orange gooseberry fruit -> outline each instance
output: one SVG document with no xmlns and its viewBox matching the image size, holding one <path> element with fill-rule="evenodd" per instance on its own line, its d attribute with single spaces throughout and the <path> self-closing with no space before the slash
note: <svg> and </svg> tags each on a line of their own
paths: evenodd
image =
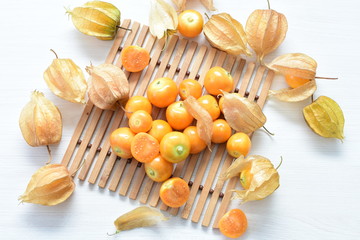
<svg viewBox="0 0 360 240">
<path fill-rule="evenodd" d="M 151 128 L 153 119 L 149 113 L 143 110 L 139 110 L 135 112 L 134 112 L 129 119 L 129 121 L 128 123 L 130 128 L 134 133 L 145 132 L 149 131 Z"/>
<path fill-rule="evenodd" d="M 159 143 L 155 138 L 148 134 L 143 132 L 139 132 L 141 133 L 136 134 L 133 139 L 131 143 L 131 152 L 133 156 L 137 161 L 145 163 L 148 162 L 152 161 L 153 159 L 159 155 L 159 151 L 160 147 Z"/>
<path fill-rule="evenodd" d="M 148 134 L 149 134 L 155 138 L 156 138 L 160 143 L 162 139 L 164 135 L 165 135 L 168 133 L 173 131 L 171 127 L 168 122 L 165 121 L 160 119 L 159 119 L 152 121 L 152 125 L 151 128 L 148 132 Z"/>
<path fill-rule="evenodd" d="M 191 149 L 190 147 L 190 152 L 191 154 L 195 154 L 199 153 L 205 149 L 207 145 L 206 144 L 199 136 L 197 131 L 197 127 L 195 126 L 189 126 L 182 132 L 186 135 L 187 135 L 190 141 Z"/>
<path fill-rule="evenodd" d="M 218 102 L 219 108 L 222 113 L 223 113 L 223 105 L 224 97 L 220 97 L 219 101 Z"/>
<path fill-rule="evenodd" d="M 135 135 L 128 127 L 122 127 L 113 131 L 110 136 L 110 145 L 114 153 L 118 156 L 122 158 L 130 158 L 132 157 L 131 150 L 131 143 Z"/>
<path fill-rule="evenodd" d="M 197 81 L 192 79 L 184 79 L 179 85 L 179 94 L 182 100 L 185 100 L 188 96 L 192 96 L 197 99 L 202 95 L 202 88 L 201 84 Z"/>
<path fill-rule="evenodd" d="M 228 92 L 232 91 L 234 84 L 233 78 L 229 72 L 223 68 L 218 66 L 215 66 L 208 70 L 209 71 L 205 74 L 204 81 L 204 86 L 208 93 L 216 96 L 220 94 L 221 94 L 221 90 Z"/>
<path fill-rule="evenodd" d="M 167 121 L 173 129 L 179 130 L 183 130 L 191 124 L 193 120 L 193 116 L 188 112 L 184 105 L 183 101 L 177 101 L 168 106 L 166 110 L 166 119 Z"/>
<path fill-rule="evenodd" d="M 147 89 L 147 96 L 150 102 L 155 106 L 161 108 L 167 107 L 168 106 L 175 101 L 178 94 L 178 88 L 175 82 L 171 79 L 167 77 L 164 77 L 156 79 L 150 83 Z"/>
<path fill-rule="evenodd" d="M 232 238 L 237 238 L 244 234 L 247 229 L 248 224 L 247 221 L 246 214 L 245 216 L 244 212 L 239 209 L 233 209 L 229 211 L 219 220 L 219 229 L 221 233 L 227 237 Z"/>
<path fill-rule="evenodd" d="M 178 25 L 177 29 L 183 36 L 191 38 L 198 36 L 202 31 L 203 27 L 203 23 L 204 23 L 202 15 L 197 11 L 195 10 L 186 10 L 182 12 L 181 12 L 178 17 Z"/>
<path fill-rule="evenodd" d="M 250 164 L 241 171 L 240 176 L 240 182 L 243 188 L 245 189 L 249 189 L 253 176 L 254 175 L 250 172 L 251 168 L 251 164 Z"/>
<path fill-rule="evenodd" d="M 160 143 L 160 153 L 163 158 L 168 161 L 172 163 L 177 163 L 183 161 L 187 158 L 190 153 L 191 145 L 188 136 L 183 133 L 174 131 L 173 132 L 166 134 L 162 139 Z"/>
<path fill-rule="evenodd" d="M 296 88 L 310 81 L 310 79 L 306 79 L 290 75 L 286 75 L 285 78 L 286 81 L 288 85 L 292 88 Z"/>
<path fill-rule="evenodd" d="M 142 96 L 134 96 L 130 97 L 125 106 L 126 115 L 129 119 L 133 112 L 134 112 L 138 110 L 143 110 L 149 113 L 150 115 L 152 112 L 152 106 L 150 102 L 146 97 Z"/>
<path fill-rule="evenodd" d="M 241 155 L 245 156 L 249 153 L 251 146 L 251 141 L 248 135 L 244 133 L 241 132 L 233 134 L 228 140 L 227 143 L 226 148 L 229 154 L 235 158 L 237 158 L 241 156 Z"/>
<path fill-rule="evenodd" d="M 230 137 L 232 133 L 232 130 L 229 124 L 223 119 L 218 119 L 213 122 L 212 135 L 211 141 L 214 143 L 223 143 L 227 141 Z"/>
<path fill-rule="evenodd" d="M 138 72 L 143 70 L 149 64 L 150 60 L 150 56 L 148 51 L 144 48 L 138 46 L 132 45 L 124 48 L 121 53 L 121 58 L 122 64 L 125 69 L 130 72 Z"/>
<path fill-rule="evenodd" d="M 197 99 L 198 103 L 204 108 L 208 111 L 213 120 L 217 119 L 220 115 L 220 109 L 218 105 L 218 103 L 215 97 L 211 95 L 204 95 Z"/>
<path fill-rule="evenodd" d="M 190 189 L 188 185 L 183 179 L 176 177 L 167 180 L 162 184 L 160 190 L 159 195 L 164 204 L 165 204 L 170 207 L 177 208 L 185 204 L 188 199 L 190 195 Z"/>
<path fill-rule="evenodd" d="M 167 161 L 162 157 L 159 155 L 151 161 L 144 164 L 145 171 L 148 177 L 154 181 L 157 182 L 162 182 L 166 180 L 172 175 L 173 169 L 173 164 Z"/>
</svg>

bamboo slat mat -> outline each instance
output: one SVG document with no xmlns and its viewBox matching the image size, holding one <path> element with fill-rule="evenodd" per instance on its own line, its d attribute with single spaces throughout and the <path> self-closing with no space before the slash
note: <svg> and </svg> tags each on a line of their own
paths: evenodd
<svg viewBox="0 0 360 240">
<path fill-rule="evenodd" d="M 218 227 L 218 220 L 227 210 L 231 197 L 230 190 L 234 188 L 238 178 L 231 179 L 227 182 L 218 179 L 217 176 L 226 170 L 234 159 L 226 153 L 226 144 L 213 144 L 210 152 L 207 148 L 202 154 L 190 155 L 188 159 L 176 165 L 173 174 L 186 180 L 191 188 L 190 197 L 186 204 L 180 208 L 169 208 L 159 200 L 159 191 L 161 184 L 152 181 L 146 176 L 143 165 L 135 160 L 129 159 L 121 159 L 112 153 L 108 137 L 112 131 L 127 124 L 127 119 L 122 110 L 113 111 L 101 110 L 88 101 L 86 105 L 62 160 L 62 164 L 69 167 L 70 172 L 79 168 L 80 164 L 84 162 L 77 176 L 82 181 L 86 180 L 91 184 L 96 184 L 101 188 L 107 188 L 111 191 L 117 191 L 119 194 L 160 209 L 167 210 L 174 215 L 180 214 L 182 218 L 201 223 L 204 226 Z M 119 30 L 105 62 L 123 67 L 119 55 L 122 49 L 129 45 L 137 45 L 146 48 L 151 54 L 150 64 L 142 72 L 136 73 L 125 72 L 130 82 L 130 95 L 145 95 L 147 86 L 153 79 L 165 76 L 174 79 L 178 84 L 184 79 L 189 78 L 196 79 L 202 84 L 207 70 L 213 66 L 221 66 L 230 71 L 234 79 L 236 88 L 239 94 L 257 102 L 262 108 L 265 101 L 274 76 L 273 72 L 252 62 L 247 63 L 244 59 L 229 55 L 224 52 L 173 35 L 164 49 L 164 40 L 157 40 L 150 34 L 147 26 L 125 19 L 121 27 L 133 29 L 131 31 Z M 154 108 L 152 115 L 154 119 L 157 118 L 164 119 L 164 109 Z"/>
</svg>

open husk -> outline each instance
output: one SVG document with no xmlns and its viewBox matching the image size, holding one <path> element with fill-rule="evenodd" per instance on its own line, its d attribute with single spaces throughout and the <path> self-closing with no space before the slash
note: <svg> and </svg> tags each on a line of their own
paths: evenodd
<svg viewBox="0 0 360 240">
<path fill-rule="evenodd" d="M 150 17 L 149 21 L 150 33 L 155 36 L 159 39 L 165 38 L 165 40 L 171 35 L 176 34 L 178 23 L 178 17 L 176 11 L 173 6 L 163 0 L 151 0 Z"/>
<path fill-rule="evenodd" d="M 179 12 L 181 12 L 185 10 L 186 4 L 186 0 L 172 0 L 172 1 L 176 6 Z M 200 1 L 204 7 L 205 6 L 209 11 L 216 11 L 216 8 L 214 7 L 213 0 L 200 0 Z"/>
<path fill-rule="evenodd" d="M 337 138 L 343 141 L 344 137 L 344 127 L 345 119 L 342 111 L 339 105 L 335 101 L 328 97 L 324 96 L 320 96 L 318 99 L 311 104 L 307 106 L 303 109 L 304 118 L 309 126 L 314 132 L 323 137 L 330 138 Z"/>
<path fill-rule="evenodd" d="M 75 184 L 69 172 L 64 165 L 58 164 L 49 164 L 44 166 L 39 169 L 33 174 L 24 194 L 19 197 L 20 202 L 25 202 L 44 205 L 50 206 L 56 205 L 68 199 L 73 192 L 75 188 Z"/>
<path fill-rule="evenodd" d="M 141 206 L 131 211 L 126 213 L 119 217 L 114 221 L 114 224 L 116 228 L 116 233 L 118 233 L 122 231 L 134 229 L 135 228 L 152 226 L 162 221 L 164 221 L 168 220 L 161 212 L 156 209 L 145 206 Z"/>
<path fill-rule="evenodd" d="M 243 190 L 232 190 L 235 194 L 232 199 L 241 199 L 243 203 L 250 201 L 260 200 L 265 198 L 273 193 L 279 186 L 279 175 L 276 168 L 275 169 L 273 165 L 270 160 L 262 156 L 256 155 L 250 155 L 245 158 L 242 156 L 235 160 L 230 166 L 227 170 L 221 177 L 225 180 L 234 177 L 240 177 L 240 172 L 247 171 L 247 177 L 246 181 L 247 181 L 248 188 Z"/>
<path fill-rule="evenodd" d="M 310 81 L 298 87 L 294 88 L 286 88 L 278 90 L 271 90 L 269 91 L 269 95 L 270 97 L 274 97 L 281 101 L 288 102 L 298 102 L 307 99 L 313 95 L 317 88 L 315 79 Z"/>
<path fill-rule="evenodd" d="M 55 53 L 57 59 L 54 59 L 49 67 L 45 71 L 43 75 L 45 81 L 52 92 L 59 97 L 71 102 L 78 103 L 85 103 L 85 99 L 87 88 L 87 84 L 83 73 L 81 69 L 70 59 L 59 59 Z"/>
<path fill-rule="evenodd" d="M 213 123 L 212 118 L 208 111 L 200 105 L 196 99 L 192 96 L 188 96 L 184 101 L 184 104 L 186 109 L 197 121 L 196 126 L 199 137 L 206 143 L 209 149 L 210 149 L 211 143 L 212 131 Z"/>
<path fill-rule="evenodd" d="M 243 97 L 236 93 L 228 93 L 221 90 L 223 94 L 223 100 L 222 107 L 224 116 L 230 127 L 237 131 L 242 132 L 249 134 L 253 132 L 264 125 L 266 121 L 266 117 L 263 113 L 259 105 L 256 103 L 248 99 Z"/>
<path fill-rule="evenodd" d="M 31 97 L 31 101 L 25 105 L 21 112 L 19 120 L 19 125 L 23 136 L 25 140 L 29 145 L 34 147 L 47 145 L 54 144 L 60 142 L 62 135 L 62 117 L 60 112 L 58 108 L 40 92 L 34 91 Z"/>
<path fill-rule="evenodd" d="M 120 24 L 120 12 L 118 8 L 111 4 L 106 2 L 100 1 L 89 1 L 83 5 L 75 8 L 71 10 L 67 9 L 66 13 L 67 13 L 71 16 L 74 26 L 81 32 L 87 35 L 94 36 L 102 40 L 110 40 L 114 38 L 116 34 L 118 27 Z"/>
<path fill-rule="evenodd" d="M 116 103 L 119 101 L 124 101 L 128 99 L 130 90 L 128 80 L 124 72 L 118 67 L 112 64 L 105 63 L 98 66 L 92 66 L 85 68 L 90 75 L 88 83 L 88 94 L 90 101 L 94 103 L 98 108 L 105 109 L 116 110 Z"/>
<path fill-rule="evenodd" d="M 317 63 L 314 59 L 307 55 L 302 53 L 288 53 L 290 54 L 285 54 L 278 57 L 274 59 L 271 63 L 267 65 L 268 67 L 276 72 L 285 76 L 288 75 L 305 79 L 313 80 L 315 78 L 317 66 Z"/>
<path fill-rule="evenodd" d="M 258 9 L 251 13 L 251 14 L 248 18 L 245 29 L 249 45 L 255 52 L 260 62 L 262 62 L 264 57 L 278 48 L 285 38 L 288 29 L 288 25 L 286 17 L 282 14 L 274 10 L 270 9 L 262 10 Z"/>
<path fill-rule="evenodd" d="M 206 38 L 212 46 L 228 53 L 234 55 L 244 54 L 249 56 L 251 53 L 247 47 L 247 38 L 244 30 L 242 25 L 236 20 L 226 13 L 221 13 L 210 16 L 211 17 L 204 26 L 203 31 Z"/>
</svg>

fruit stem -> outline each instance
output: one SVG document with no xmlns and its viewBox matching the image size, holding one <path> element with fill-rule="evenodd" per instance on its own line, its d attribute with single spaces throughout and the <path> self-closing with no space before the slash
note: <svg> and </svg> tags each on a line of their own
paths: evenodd
<svg viewBox="0 0 360 240">
<path fill-rule="evenodd" d="M 51 51 L 55 54 L 56 58 L 57 60 L 58 58 L 58 56 L 56 52 L 52 49 L 49 50 Z"/>
<path fill-rule="evenodd" d="M 261 127 L 269 134 L 272 136 L 276 135 L 275 134 L 270 132 L 265 126 Z"/>
<path fill-rule="evenodd" d="M 210 19 L 209 15 L 205 12 L 204 14 L 207 18 L 209 21 Z"/>
<path fill-rule="evenodd" d="M 115 26 L 120 29 L 122 29 L 128 31 L 132 31 L 132 29 L 119 26 L 120 25 Z"/>
<path fill-rule="evenodd" d="M 49 158 L 47 162 L 46 161 L 46 165 L 50 163 L 52 161 L 52 157 L 51 150 L 49 146 L 50 145 L 46 145 L 49 156 Z"/>
<path fill-rule="evenodd" d="M 269 9 L 271 9 L 270 5 L 270 1 L 268 0 L 267 0 L 268 8 Z"/>
<path fill-rule="evenodd" d="M 321 79 L 334 80 L 338 80 L 338 78 L 322 77 L 320 77 L 316 76 L 315 79 Z"/>
<path fill-rule="evenodd" d="M 283 159 L 282 155 L 281 157 L 280 155 L 280 162 L 278 166 L 277 165 L 276 170 L 278 170 L 278 168 L 282 165 Z"/>
</svg>

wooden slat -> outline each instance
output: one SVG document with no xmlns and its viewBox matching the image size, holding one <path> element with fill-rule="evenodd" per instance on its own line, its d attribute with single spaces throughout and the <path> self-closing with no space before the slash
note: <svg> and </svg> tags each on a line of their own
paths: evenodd
<svg viewBox="0 0 360 240">
<path fill-rule="evenodd" d="M 68 165 L 74 152 L 78 142 L 90 115 L 94 105 L 89 101 L 88 102 L 85 107 L 78 123 L 75 129 L 72 137 L 65 153 L 62 160 L 61 164 L 65 166 L 69 166 Z"/>
<path fill-rule="evenodd" d="M 217 172 L 217 170 L 219 166 L 226 148 L 226 144 L 221 144 L 218 148 L 214 158 L 206 180 L 204 186 L 202 190 L 194 212 L 191 221 L 194 222 L 198 222 L 201 214 L 205 205 L 206 200 L 207 200 L 210 189 L 212 185 Z"/>
<path fill-rule="evenodd" d="M 266 69 L 264 66 L 259 66 L 259 68 L 257 69 L 255 77 L 248 97 L 251 100 L 255 99 L 256 95 L 259 88 L 264 75 L 264 73 Z"/>
<path fill-rule="evenodd" d="M 138 177 L 134 182 L 134 186 L 133 186 L 129 195 L 129 198 L 135 200 L 137 197 L 142 184 L 144 178 L 146 174 L 145 175 L 145 171 L 144 164 L 141 164 L 143 165 L 139 168 L 138 173 L 139 173 Z"/>
<path fill-rule="evenodd" d="M 121 43 L 122 43 L 124 37 L 126 33 L 126 30 L 121 28 L 128 28 L 131 21 L 129 19 L 125 19 L 122 24 L 120 29 L 118 31 L 113 44 L 106 58 L 105 63 L 113 63 Z"/>
<path fill-rule="evenodd" d="M 121 177 L 122 176 L 127 163 L 127 160 L 125 159 L 121 159 L 120 161 L 116 161 L 119 163 L 115 166 L 114 165 L 115 170 L 115 174 L 114 174 L 111 182 L 108 188 L 109 190 L 115 192 L 117 188 L 120 181 Z"/>
<path fill-rule="evenodd" d="M 126 47 L 132 45 L 133 42 L 137 34 L 138 28 L 139 30 L 140 24 L 138 22 L 134 22 L 131 27 L 131 31 L 128 36 L 123 46 L 124 49 Z M 121 57 L 120 54 L 115 64 L 117 66 L 121 68 L 122 66 Z"/>
<path fill-rule="evenodd" d="M 206 149 L 205 152 L 200 160 L 198 171 L 196 173 L 195 179 L 191 188 L 189 199 L 185 205 L 181 215 L 182 218 L 187 219 L 189 216 L 194 202 L 197 194 L 198 193 L 200 184 L 201 184 L 202 178 L 205 173 L 205 171 L 211 155 L 211 151 L 208 149 Z M 214 144 L 212 144 L 211 149 L 214 149 Z"/>
<path fill-rule="evenodd" d="M 188 69 L 191 63 L 191 61 L 193 57 L 195 52 L 198 45 L 197 42 L 191 42 L 189 48 L 187 49 L 185 58 L 180 68 L 180 70 L 178 74 L 177 80 L 176 81 L 178 85 L 181 81 L 183 81 L 188 71 Z"/>
<path fill-rule="evenodd" d="M 244 96 L 247 89 L 248 85 L 250 81 L 256 65 L 254 62 L 249 62 L 248 65 L 240 86 L 239 91 L 238 93 L 242 96 Z"/>
<path fill-rule="evenodd" d="M 198 81 L 202 86 L 204 82 L 204 78 L 206 73 L 211 67 L 214 59 L 216 55 L 217 51 L 215 48 L 211 48 L 206 58 L 206 60 L 201 70 L 201 71 L 200 77 Z"/>
<path fill-rule="evenodd" d="M 191 79 L 195 79 L 203 62 L 204 58 L 205 55 L 208 49 L 205 45 L 202 45 L 199 50 L 195 58 L 193 66 L 188 77 Z"/>
<path fill-rule="evenodd" d="M 96 108 L 90 122 L 89 127 L 88 127 L 85 135 L 82 141 L 69 170 L 70 174 L 71 173 L 77 170 L 79 167 L 86 150 L 96 127 L 103 111 L 102 109 Z"/>
<path fill-rule="evenodd" d="M 261 94 L 260 92 L 259 98 L 257 102 L 260 107 L 263 107 L 265 102 L 270 88 L 275 74 L 274 71 L 270 70 L 267 73 L 267 75 L 264 83 L 262 87 Z"/>
<path fill-rule="evenodd" d="M 86 157 L 84 161 L 84 165 L 81 168 L 81 170 L 78 177 L 80 180 L 85 180 L 85 179 L 95 157 L 95 155 L 97 151 L 102 139 L 103 139 L 104 135 L 112 117 L 114 112 L 112 111 L 106 111 L 100 127 L 96 134 L 95 138 L 93 142 L 89 152 Z"/>
<path fill-rule="evenodd" d="M 211 197 L 207 210 L 206 210 L 202 224 L 204 226 L 209 226 L 211 220 L 217 203 L 222 189 L 225 182 L 225 180 L 222 180 L 220 177 L 217 182 Z M 222 176 L 230 165 L 231 165 L 233 159 L 229 154 L 225 159 L 224 163 L 223 165 L 219 176 Z M 225 206 L 226 205 L 222 206 L 225 207 Z"/>
</svg>

